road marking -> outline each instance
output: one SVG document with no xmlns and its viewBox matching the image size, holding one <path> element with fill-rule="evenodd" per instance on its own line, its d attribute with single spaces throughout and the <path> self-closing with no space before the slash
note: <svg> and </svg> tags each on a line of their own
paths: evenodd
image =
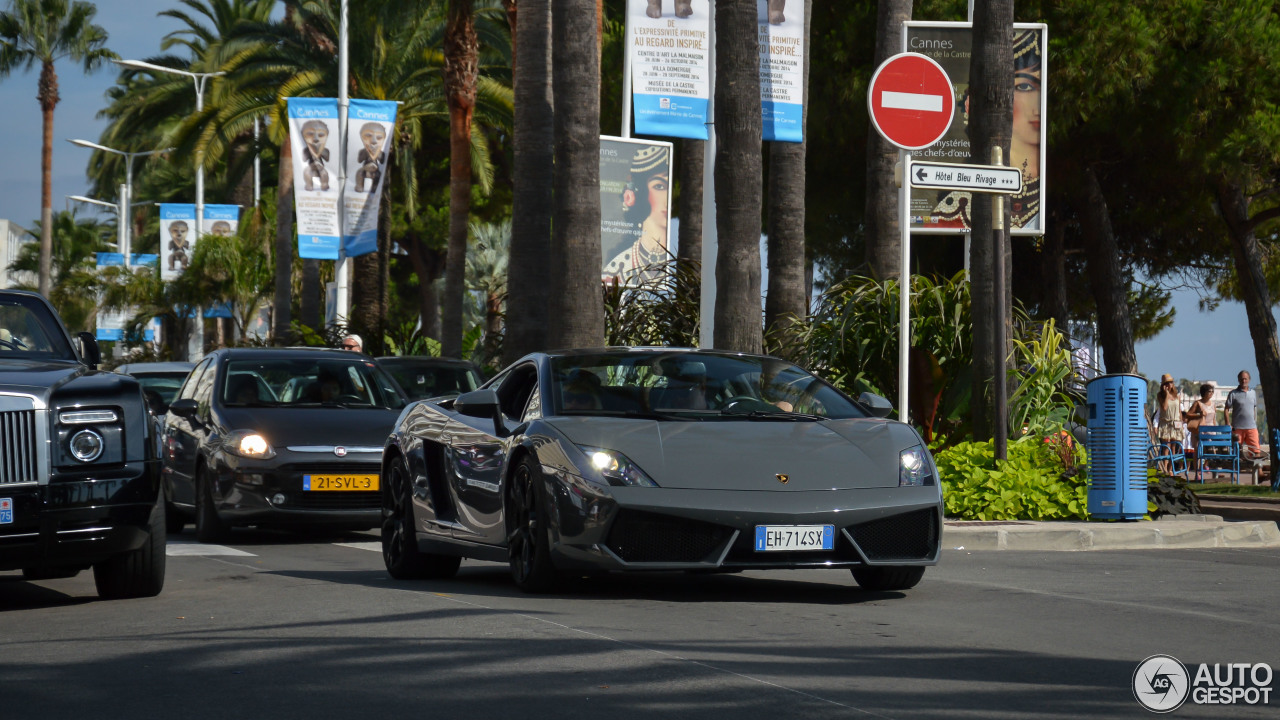
<svg viewBox="0 0 1280 720">
<path fill-rule="evenodd" d="M 172 557 L 193 556 L 230 556 L 255 557 L 254 554 L 226 546 L 170 539 L 166 546 L 166 556 Z"/>
<path fill-rule="evenodd" d="M 889 109 L 897 109 L 936 112 L 942 112 L 944 108 L 942 96 L 936 95 L 882 91 L 881 96 L 881 107 Z"/>
<path fill-rule="evenodd" d="M 338 546 L 340 546 L 381 553 L 382 551 L 382 546 L 381 541 L 371 541 L 367 542 L 333 543 Z"/>
</svg>

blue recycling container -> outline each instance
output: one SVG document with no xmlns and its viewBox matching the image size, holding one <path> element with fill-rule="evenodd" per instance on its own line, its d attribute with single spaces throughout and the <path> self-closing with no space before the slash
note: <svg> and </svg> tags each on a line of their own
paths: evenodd
<svg viewBox="0 0 1280 720">
<path fill-rule="evenodd" d="M 1146 461 L 1150 438 L 1143 411 L 1147 393 L 1147 381 L 1143 376 L 1128 374 L 1107 374 L 1092 379 L 1086 386 L 1090 467 L 1087 507 L 1091 517 L 1101 519 L 1140 519 L 1147 513 L 1148 487 Z"/>
</svg>

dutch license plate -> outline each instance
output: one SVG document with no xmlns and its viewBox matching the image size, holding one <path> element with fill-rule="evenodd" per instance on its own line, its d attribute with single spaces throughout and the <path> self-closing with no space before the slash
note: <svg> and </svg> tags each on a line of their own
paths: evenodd
<svg viewBox="0 0 1280 720">
<path fill-rule="evenodd" d="M 303 476 L 303 491 L 379 491 L 379 475 L 375 474 L 315 474 Z"/>
<path fill-rule="evenodd" d="M 834 525 L 778 526 L 756 526 L 755 550 L 759 552 L 776 551 L 832 550 L 834 546 Z"/>
<path fill-rule="evenodd" d="M 14 521 L 13 500 L 10 498 L 0 498 L 0 524 L 12 524 Z"/>
</svg>

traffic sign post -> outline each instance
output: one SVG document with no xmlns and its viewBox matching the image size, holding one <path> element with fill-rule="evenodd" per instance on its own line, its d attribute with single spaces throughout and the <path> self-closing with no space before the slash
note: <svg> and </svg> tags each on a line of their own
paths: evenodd
<svg viewBox="0 0 1280 720">
<path fill-rule="evenodd" d="M 885 140 L 901 149 L 901 164 L 904 174 L 900 189 L 899 223 L 901 231 L 899 366 L 898 412 L 900 421 L 908 421 L 908 367 L 910 332 L 909 308 L 911 287 L 910 278 L 910 216 L 909 211 L 911 179 L 907 173 L 911 165 L 910 151 L 931 146 L 945 135 L 952 122 L 955 104 L 951 82 L 945 71 L 935 60 L 919 53 L 901 53 L 886 60 L 873 74 L 868 93 L 868 107 L 873 127 Z"/>
</svg>

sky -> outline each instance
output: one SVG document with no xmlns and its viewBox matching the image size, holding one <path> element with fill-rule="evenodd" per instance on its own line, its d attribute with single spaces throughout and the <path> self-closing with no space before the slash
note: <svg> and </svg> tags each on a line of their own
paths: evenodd
<svg viewBox="0 0 1280 720">
<path fill-rule="evenodd" d="M 1178 378 L 1215 381 L 1233 385 L 1237 371 L 1248 368 L 1255 379 L 1258 375 L 1243 304 L 1225 302 L 1212 314 L 1199 311 L 1197 295 L 1192 291 L 1179 291 L 1174 294 L 1175 323 L 1157 337 L 1136 346 L 1140 372 L 1152 380 L 1167 372 Z M 0 173 L 0 216 L 30 229 L 40 213 L 40 171 L 41 115 L 35 96 L 39 67 L 0 80 L 0 127 L 4 171 Z M 70 137 L 97 141 L 107 123 L 95 116 L 106 104 L 105 95 L 116 75 L 114 64 L 88 76 L 66 59 L 57 65 L 62 100 L 55 111 L 53 159 L 53 209 L 66 209 L 65 195 L 87 195 L 89 184 L 84 172 L 92 151 L 66 143 Z M 160 43 L 165 34 L 183 27 L 178 20 L 156 16 L 160 11 L 181 7 L 176 0 L 99 0 L 96 22 L 108 32 L 108 47 L 126 59 L 140 59 L 160 54 Z M 94 213 L 97 208 L 78 204 L 80 214 Z M 114 196 L 99 199 L 114 202 Z"/>
</svg>

